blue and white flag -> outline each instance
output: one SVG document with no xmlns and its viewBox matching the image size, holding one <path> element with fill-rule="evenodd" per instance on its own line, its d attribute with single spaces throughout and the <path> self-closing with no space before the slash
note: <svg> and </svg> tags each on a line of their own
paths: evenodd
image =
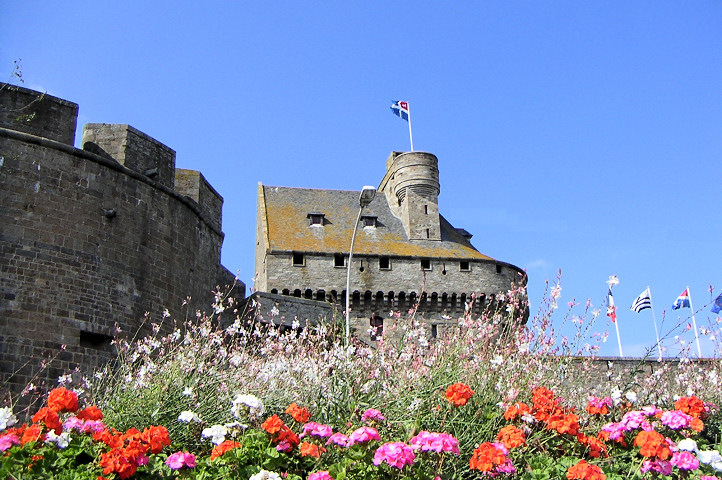
<svg viewBox="0 0 722 480">
<path fill-rule="evenodd" d="M 722 294 L 720 294 L 715 300 L 711 309 L 712 313 L 720 313 L 721 310 L 722 312 Z"/>
<path fill-rule="evenodd" d="M 681 308 L 690 308 L 690 298 L 687 288 L 677 298 L 675 302 L 672 307 L 673 311 Z"/>
<path fill-rule="evenodd" d="M 407 121 L 409 120 L 409 107 L 408 102 L 402 101 L 394 101 L 391 107 L 390 107 L 393 113 L 403 119 Z"/>
<path fill-rule="evenodd" d="M 638 313 L 645 309 L 651 308 L 651 296 L 648 288 L 638 296 L 633 303 L 630 309 Z"/>
</svg>

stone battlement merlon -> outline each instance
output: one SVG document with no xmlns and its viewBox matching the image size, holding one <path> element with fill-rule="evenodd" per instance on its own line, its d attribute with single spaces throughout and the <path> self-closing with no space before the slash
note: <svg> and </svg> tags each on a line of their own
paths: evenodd
<svg viewBox="0 0 722 480">
<path fill-rule="evenodd" d="M 129 125 L 93 123 L 84 125 L 81 151 L 74 147 L 75 135 L 77 126 L 78 104 L 26 88 L 0 82 L 0 128 L 44 139 L 55 148 L 64 150 L 70 149 L 93 161 L 100 161 L 99 156 L 122 166 L 127 173 L 133 172 L 133 177 L 154 184 L 161 189 L 193 200 L 198 206 L 189 205 L 211 228 L 221 235 L 223 198 L 207 181 L 199 171 L 175 168 L 176 152 L 166 145 Z"/>
</svg>

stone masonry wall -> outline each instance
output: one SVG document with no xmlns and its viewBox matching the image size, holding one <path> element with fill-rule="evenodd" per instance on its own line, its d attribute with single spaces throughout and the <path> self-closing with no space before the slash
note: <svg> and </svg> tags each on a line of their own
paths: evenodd
<svg viewBox="0 0 722 480">
<path fill-rule="evenodd" d="M 0 125 L 0 293 L 0 372 L 2 383 L 16 393 L 28 383 L 53 385 L 60 373 L 78 366 L 90 367 L 113 357 L 111 341 L 117 333 L 116 326 L 131 338 L 138 330 L 148 332 L 151 325 L 142 323 L 147 312 L 151 322 L 162 322 L 164 308 L 168 308 L 174 318 L 182 318 L 198 309 L 209 311 L 215 287 L 233 283 L 233 275 L 220 265 L 220 252 L 223 239 L 219 219 L 211 221 L 205 219 L 197 203 L 103 155 L 76 149 L 69 145 L 10 129 L 11 125 Z M 55 356 L 55 361 L 37 377 L 41 360 Z M 235 296 L 243 299 L 245 287 L 241 282 Z M 192 297 L 187 307 L 181 306 L 186 297 Z M 69 118 L 74 116 L 67 112 L 57 118 Z M 60 107 L 69 102 L 57 99 Z"/>
</svg>

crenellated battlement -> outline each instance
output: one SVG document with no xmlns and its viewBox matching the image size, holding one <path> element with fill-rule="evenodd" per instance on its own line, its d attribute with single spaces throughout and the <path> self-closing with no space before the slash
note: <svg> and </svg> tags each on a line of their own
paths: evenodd
<svg viewBox="0 0 722 480">
<path fill-rule="evenodd" d="M 78 106 L 71 102 L 20 87 L 0 83 L 0 319 L 0 381 L 16 394 L 30 381 L 50 384 L 65 372 L 75 368 L 88 369 L 113 358 L 113 340 L 119 329 L 130 336 L 147 334 L 151 322 L 157 322 L 166 334 L 173 326 L 163 324 L 165 308 L 176 318 L 182 318 L 197 311 L 211 311 L 215 288 L 236 284 L 231 295 L 240 300 L 245 296 L 245 286 L 220 264 L 222 242 L 222 198 L 198 171 L 175 168 L 175 150 L 128 125 L 92 123 L 85 126 L 81 150 L 74 145 Z M 40 361 L 52 352 L 61 352 L 49 368 L 40 372 Z"/>
</svg>

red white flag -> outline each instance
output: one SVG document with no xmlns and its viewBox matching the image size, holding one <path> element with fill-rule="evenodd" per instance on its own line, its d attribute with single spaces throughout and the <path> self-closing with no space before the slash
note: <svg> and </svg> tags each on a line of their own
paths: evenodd
<svg viewBox="0 0 722 480">
<path fill-rule="evenodd" d="M 614 303 L 611 288 L 610 286 L 608 293 L 608 299 L 607 316 L 610 318 L 613 323 L 616 323 L 616 309 Z"/>
</svg>

